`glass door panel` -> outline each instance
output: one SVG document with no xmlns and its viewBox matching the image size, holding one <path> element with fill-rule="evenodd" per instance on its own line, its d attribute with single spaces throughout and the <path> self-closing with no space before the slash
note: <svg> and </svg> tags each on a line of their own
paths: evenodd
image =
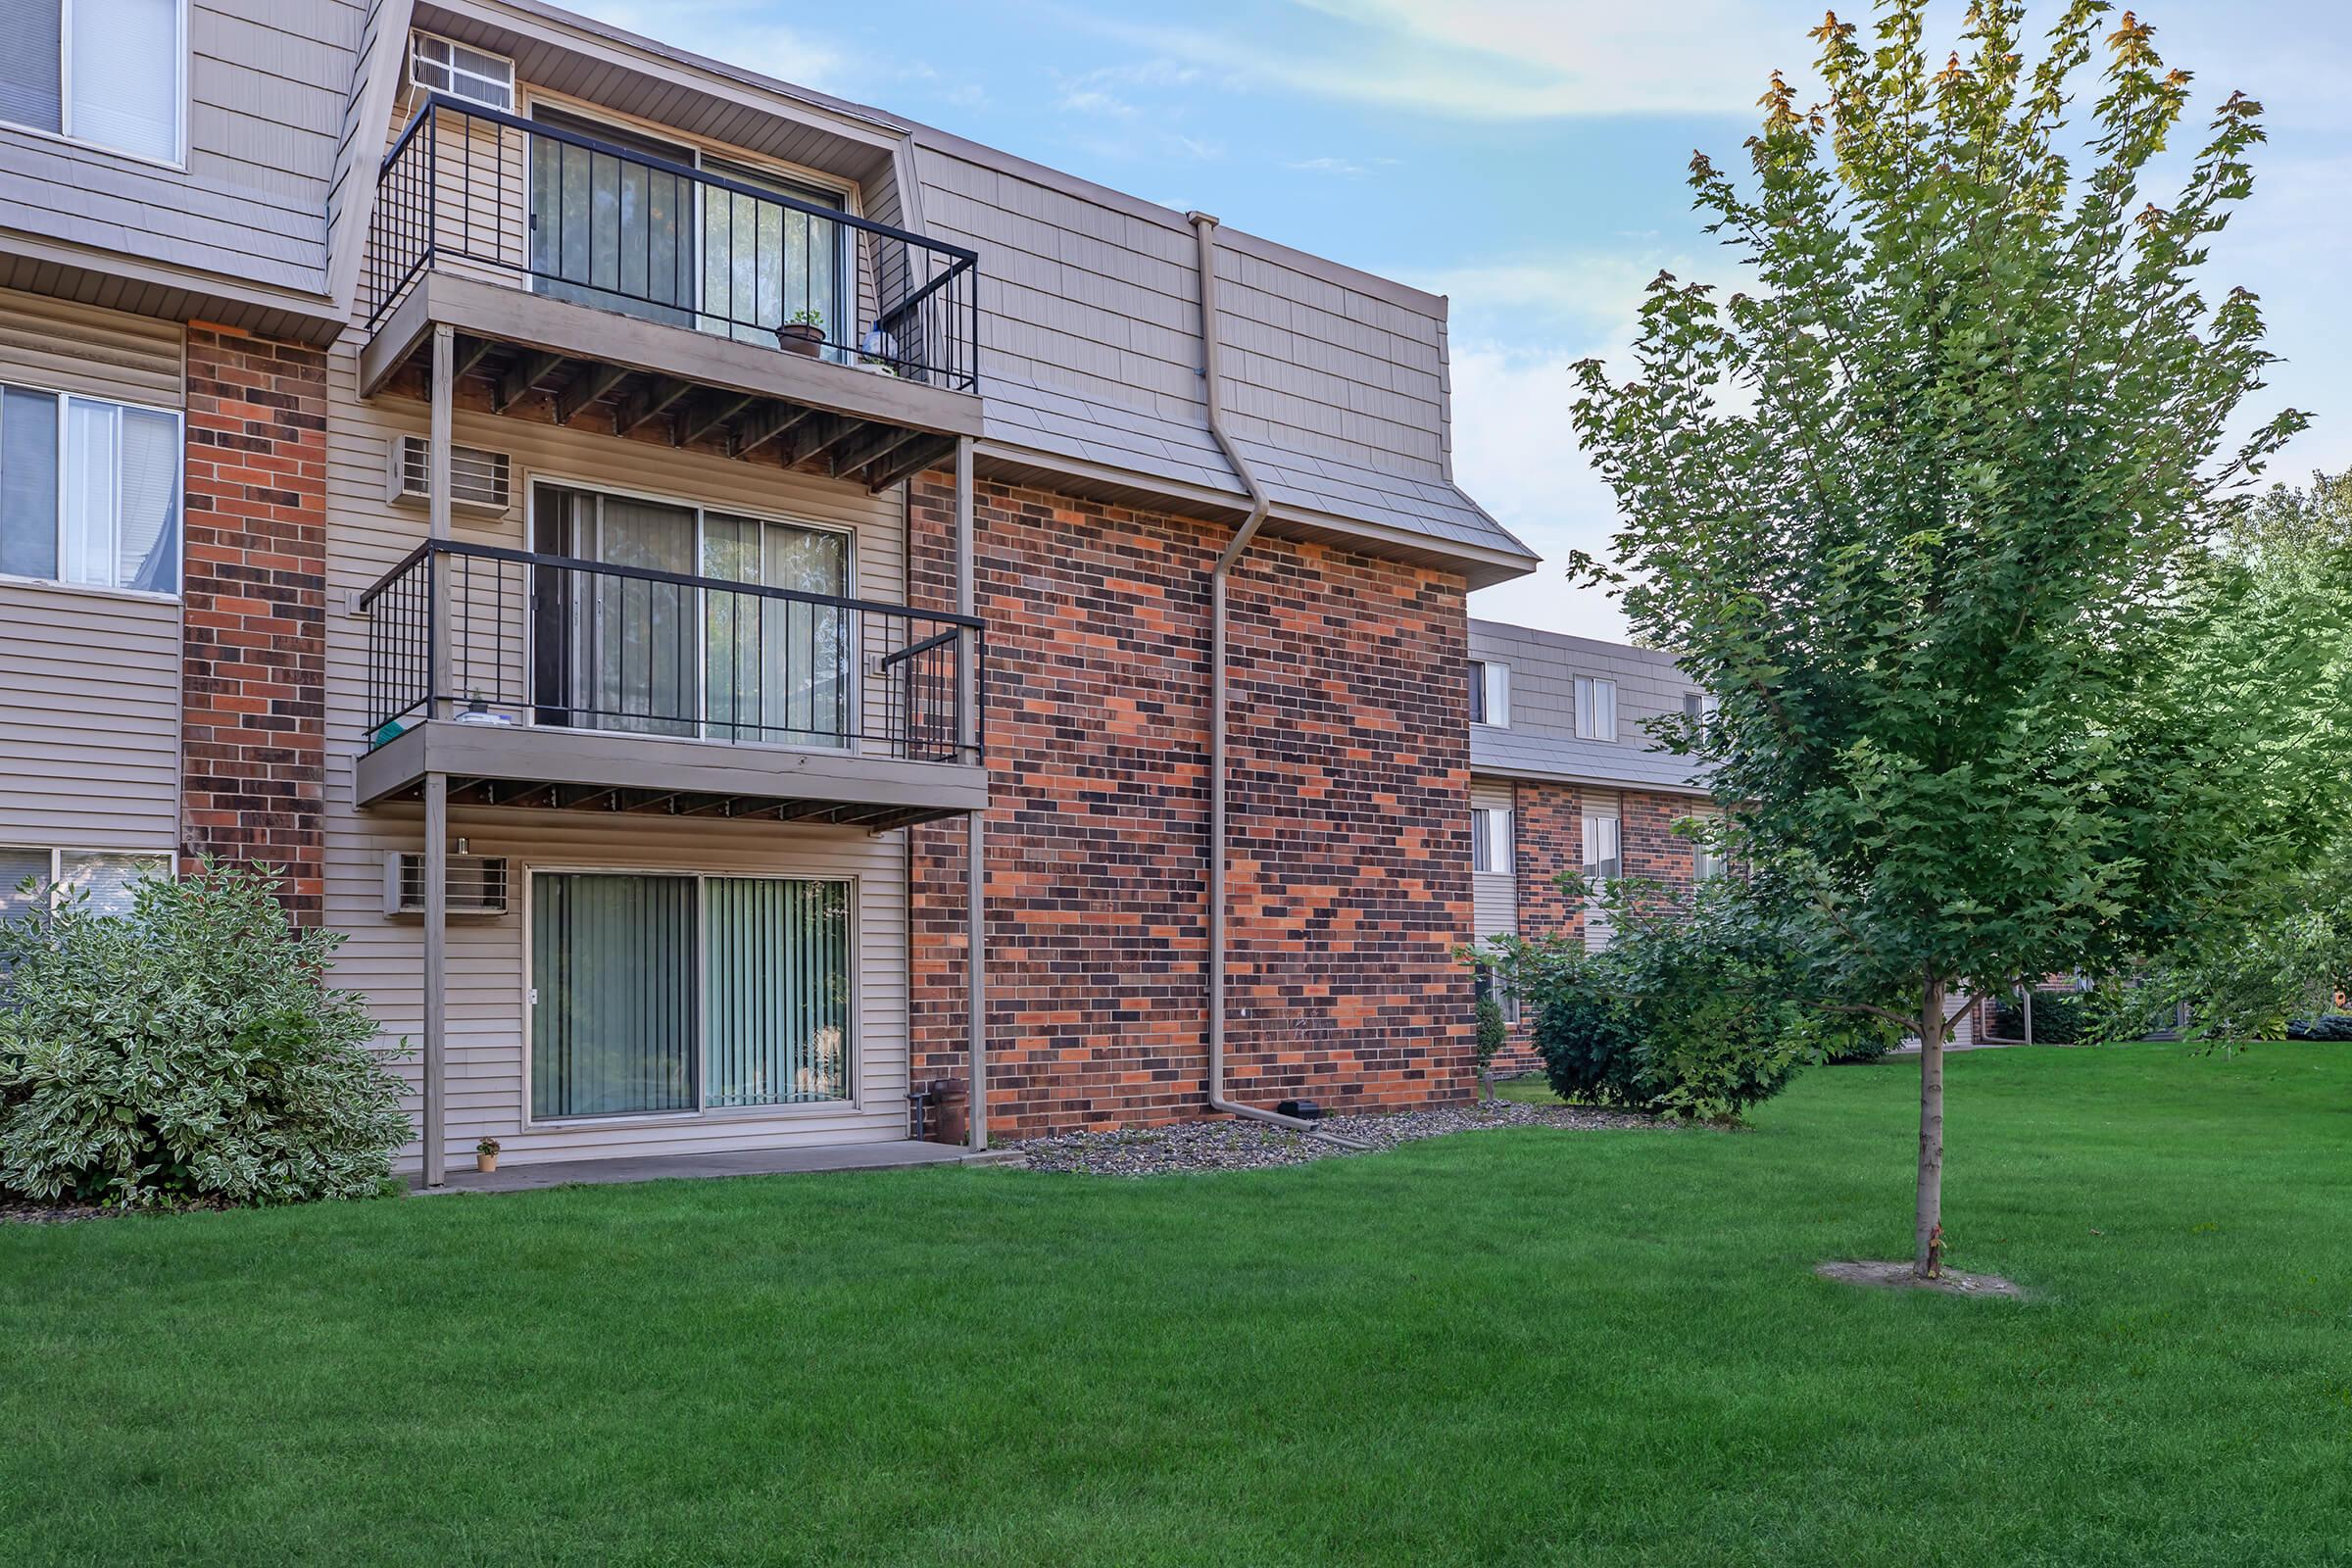
<svg viewBox="0 0 2352 1568">
<path fill-rule="evenodd" d="M 707 596 L 706 630 L 710 678 L 709 732 L 713 738 L 805 746 L 847 747 L 855 730 L 853 710 L 854 623 L 849 612 L 837 606 L 713 591 Z M 849 550 L 846 536 L 829 531 L 712 514 L 705 520 L 704 572 L 709 577 L 839 597 L 848 592 Z"/>
<path fill-rule="evenodd" d="M 714 1107 L 785 1104 L 849 1099 L 850 974 L 849 885 L 845 882 L 712 877 L 705 883 L 706 1104 Z"/>
<path fill-rule="evenodd" d="M 697 182 L 689 176 L 630 160 L 616 153 L 636 153 L 691 168 L 694 150 L 543 107 L 534 111 L 533 121 L 600 142 L 617 152 L 592 149 L 549 135 L 531 136 L 530 251 L 534 289 L 552 296 L 678 325 L 695 325 Z"/>
<path fill-rule="evenodd" d="M 694 878 L 538 873 L 532 877 L 532 1106 L 535 1119 L 687 1111 L 697 1108 L 699 1014 L 696 953 L 696 884 Z"/>
</svg>

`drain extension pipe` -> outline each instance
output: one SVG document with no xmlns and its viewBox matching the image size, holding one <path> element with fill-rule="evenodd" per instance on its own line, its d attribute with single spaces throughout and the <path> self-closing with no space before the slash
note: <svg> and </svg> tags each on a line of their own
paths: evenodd
<svg viewBox="0 0 2352 1568">
<path fill-rule="evenodd" d="M 1215 217 L 1196 211 L 1187 215 L 1197 236 L 1206 414 L 1209 432 L 1250 495 L 1250 511 L 1213 566 L 1211 574 L 1210 638 L 1211 692 L 1209 917 L 1210 969 L 1208 1021 L 1209 1060 L 1206 1100 L 1211 1109 L 1248 1119 L 1301 1131 L 1351 1150 L 1368 1147 L 1324 1129 L 1320 1123 L 1234 1102 L 1226 1095 L 1228 782 L 1228 589 L 1230 572 L 1259 532 L 1272 504 L 1250 466 L 1225 431 L 1215 296 Z"/>
</svg>

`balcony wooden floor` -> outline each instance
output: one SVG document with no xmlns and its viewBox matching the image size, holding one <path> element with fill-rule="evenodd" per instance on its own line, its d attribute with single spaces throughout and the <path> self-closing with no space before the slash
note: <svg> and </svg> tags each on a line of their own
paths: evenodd
<svg viewBox="0 0 2352 1568">
<path fill-rule="evenodd" d="M 537 293 L 527 289 L 437 270 L 420 277 L 361 352 L 361 394 L 427 395 L 434 326 L 447 323 L 455 332 L 458 379 L 484 395 L 492 412 L 637 438 L 665 434 L 670 443 L 842 478 L 878 492 L 952 456 L 957 437 L 981 434 L 981 400 L 978 395 Z"/>
</svg>

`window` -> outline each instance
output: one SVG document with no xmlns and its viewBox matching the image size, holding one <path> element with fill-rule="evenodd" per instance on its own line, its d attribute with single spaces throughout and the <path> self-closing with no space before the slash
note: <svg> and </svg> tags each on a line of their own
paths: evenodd
<svg viewBox="0 0 2352 1568">
<path fill-rule="evenodd" d="M 1689 692 L 1683 696 L 1683 711 L 1698 734 L 1703 735 L 1713 724 L 1719 710 L 1718 700 L 1710 693 Z"/>
<path fill-rule="evenodd" d="M 1507 728 L 1510 721 L 1510 667 L 1506 664 L 1493 662 L 1472 661 L 1469 665 L 1472 723 Z"/>
<path fill-rule="evenodd" d="M 1492 966 L 1481 963 L 1474 968 L 1474 998 L 1482 1002 L 1491 997 L 1498 997 L 1505 1025 L 1516 1026 L 1520 1020 L 1520 1004 L 1516 996 L 1508 991 L 1500 989 Z"/>
<path fill-rule="evenodd" d="M 1473 870 L 1479 873 L 1511 873 L 1514 869 L 1512 809 L 1478 808 L 1473 809 Z"/>
<path fill-rule="evenodd" d="M 1583 875 L 1595 885 L 1623 876 L 1621 846 L 1621 821 L 1616 814 L 1585 814 L 1582 824 Z M 1585 948 L 1590 952 L 1597 952 L 1609 946 L 1612 933 L 1601 888 L 1594 886 L 1587 896 L 1584 926 Z"/>
<path fill-rule="evenodd" d="M 1589 814 L 1583 818 L 1583 866 L 1586 877 L 1596 879 L 1614 879 L 1621 876 L 1620 818 L 1613 814 Z"/>
<path fill-rule="evenodd" d="M 541 569 L 533 597 L 535 722 L 638 733 L 838 749 L 851 745 L 857 726 L 857 623 L 841 605 L 746 594 L 585 571 Z M 544 484 L 533 486 L 532 524 L 539 551 L 552 556 L 840 598 L 852 592 L 852 537 L 844 532 Z"/>
<path fill-rule="evenodd" d="M 535 1119 L 662 1114 L 843 1101 L 852 1098 L 852 899 L 849 881 L 690 875 L 535 873 L 532 878 L 532 1113 Z"/>
<path fill-rule="evenodd" d="M 0 121 L 159 162 L 177 164 L 182 160 L 184 24 L 182 0 L 0 0 L 0 35 L 12 41 L 0 54 Z"/>
<path fill-rule="evenodd" d="M 1579 738 L 1614 742 L 1617 738 L 1616 684 L 1613 680 L 1580 676 L 1574 679 L 1574 692 L 1576 734 Z"/>
<path fill-rule="evenodd" d="M 171 876 L 172 863 L 169 855 L 149 852 L 0 847 L 0 918 L 12 918 L 39 908 L 52 908 L 74 894 L 86 895 L 86 909 L 100 914 L 124 914 L 131 908 L 131 885 L 137 878 Z"/>
<path fill-rule="evenodd" d="M 74 584 L 173 594 L 179 590 L 180 422 L 177 415 L 65 394 L 9 386 L 0 388 L 0 574 Z"/>
<path fill-rule="evenodd" d="M 1726 859 L 1720 849 L 1701 842 L 1694 842 L 1692 848 L 1693 862 L 1692 873 L 1694 881 L 1703 882 L 1722 876 L 1726 868 Z"/>
<path fill-rule="evenodd" d="M 514 102 L 514 67 L 511 60 L 481 52 L 434 35 L 417 31 L 412 34 L 411 80 L 425 91 L 440 92 L 511 113 Z"/>
</svg>

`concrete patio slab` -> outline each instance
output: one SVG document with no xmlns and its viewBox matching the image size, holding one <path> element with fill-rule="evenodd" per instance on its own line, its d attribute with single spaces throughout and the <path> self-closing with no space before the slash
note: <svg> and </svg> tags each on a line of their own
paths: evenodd
<svg viewBox="0 0 2352 1568">
<path fill-rule="evenodd" d="M 567 1185 L 606 1185 L 668 1180 L 897 1168 L 970 1162 L 995 1163 L 1003 1157 L 997 1151 L 977 1155 L 963 1148 L 907 1140 L 854 1145 L 506 1164 L 493 1173 L 452 1168 L 442 1188 L 426 1190 L 412 1176 L 412 1197 L 459 1193 L 503 1193 L 545 1189 Z"/>
</svg>

